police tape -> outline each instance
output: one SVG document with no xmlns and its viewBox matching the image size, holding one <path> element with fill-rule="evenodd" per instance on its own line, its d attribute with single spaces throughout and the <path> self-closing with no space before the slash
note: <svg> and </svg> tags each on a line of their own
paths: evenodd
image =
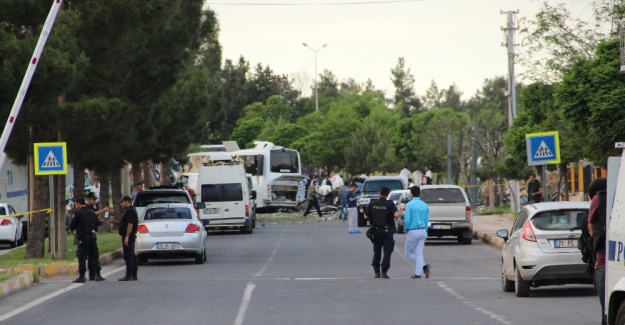
<svg viewBox="0 0 625 325">
<path fill-rule="evenodd" d="M 14 218 L 18 218 L 26 215 L 43 212 L 49 214 L 53 212 L 53 210 L 49 208 L 46 208 L 44 209 L 32 211 L 16 214 L 11 215 L 7 216 L 0 216 L 0 219 Z"/>
<path fill-rule="evenodd" d="M 489 184 L 471 185 L 466 185 L 460 186 L 464 188 L 485 187 L 492 186 L 490 187 L 503 186 L 508 186 L 508 184 L 504 184 L 506 183 L 502 184 Z"/>
</svg>

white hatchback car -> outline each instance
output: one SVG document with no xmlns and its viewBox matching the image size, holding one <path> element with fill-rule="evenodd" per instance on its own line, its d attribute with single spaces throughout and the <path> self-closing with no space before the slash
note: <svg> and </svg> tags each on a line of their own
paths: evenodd
<svg viewBox="0 0 625 325">
<path fill-rule="evenodd" d="M 592 284 L 592 278 L 587 271 L 589 265 L 582 261 L 582 256 L 578 246 L 578 239 L 581 233 L 582 220 L 588 217 L 590 202 L 570 202 L 551 202 L 526 205 L 517 216 L 509 234 L 507 230 L 498 230 L 496 234 L 506 242 L 502 250 L 502 287 L 504 292 L 515 292 L 517 297 L 527 297 L 530 293 L 530 287 L 537 287 L 551 285 L 576 284 Z"/>
<path fill-rule="evenodd" d="M 203 264 L 206 259 L 206 243 L 207 233 L 192 204 L 182 203 L 149 204 L 139 217 L 135 247 L 135 251 L 140 265 L 147 262 L 149 257 L 194 257 L 196 264 Z"/>
<path fill-rule="evenodd" d="M 22 217 L 10 217 L 11 215 L 15 215 L 16 213 L 14 209 L 10 204 L 4 203 L 0 203 L 0 217 L 3 219 L 0 219 L 0 242 L 5 243 L 9 243 L 10 247 L 13 248 L 24 244 L 26 233 L 25 235 L 26 229 L 25 222 L 23 222 Z"/>
<path fill-rule="evenodd" d="M 404 226 L 403 217 L 403 211 L 401 211 L 402 200 L 406 202 L 403 203 L 405 210 L 405 203 L 407 202 L 404 198 L 410 199 L 410 190 L 394 190 L 389 193 L 388 200 L 393 201 L 398 209 L 399 215 L 396 219 L 396 233 L 403 233 L 403 224 Z"/>
</svg>

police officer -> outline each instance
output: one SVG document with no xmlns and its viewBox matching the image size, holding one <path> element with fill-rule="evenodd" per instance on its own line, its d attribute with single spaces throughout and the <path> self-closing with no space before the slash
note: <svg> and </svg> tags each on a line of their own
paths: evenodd
<svg viewBox="0 0 625 325">
<path fill-rule="evenodd" d="M 138 263 L 135 251 L 135 242 L 138 223 L 138 216 L 135 208 L 131 206 L 131 198 L 128 196 L 124 196 L 120 202 L 124 212 L 119 223 L 114 220 L 110 222 L 119 224 L 119 233 L 122 238 L 123 247 L 122 247 L 124 260 L 126 265 L 126 276 L 117 280 L 121 281 L 137 281 L 138 279 L 137 272 L 138 274 Z"/>
<path fill-rule="evenodd" d="M 389 279 L 387 272 L 390 267 L 390 258 L 394 248 L 394 242 L 393 235 L 395 231 L 395 223 L 394 218 L 398 218 L 398 213 L 395 205 L 392 201 L 386 200 L 390 192 L 389 187 L 381 187 L 379 194 L 380 198 L 370 203 L 367 208 L 364 215 L 364 219 L 371 219 L 371 227 L 374 228 L 373 239 L 373 245 L 374 254 L 372 264 L 375 274 L 375 278 L 380 278 Z M 384 256 L 380 265 L 382 249 L 384 250 Z"/>
<path fill-rule="evenodd" d="M 98 198 L 94 192 L 89 192 L 86 198 L 86 202 L 87 206 L 95 212 L 98 219 L 97 227 L 95 228 L 97 233 L 98 228 L 102 223 L 102 219 L 99 219 L 100 215 L 105 212 L 109 211 L 109 206 L 99 210 L 97 210 L 96 206 Z M 100 274 L 99 262 L 97 269 L 93 264 L 94 259 L 89 258 L 87 265 L 89 277 L 89 281 L 94 281 L 96 278 L 96 274 Z M 97 244 L 97 238 L 94 234 L 95 248 L 95 256 L 99 258 L 99 250 Z M 98 281 L 104 281 L 105 279 L 100 276 Z"/>
<path fill-rule="evenodd" d="M 95 238 L 95 232 L 98 225 L 98 220 L 97 216 L 93 210 L 87 206 L 84 198 L 75 198 L 76 210 L 70 226 L 70 231 L 75 231 L 78 243 L 77 253 L 79 268 L 79 277 L 72 282 L 77 283 L 84 283 L 88 280 L 85 278 L 87 258 L 93 267 L 95 271 L 94 281 L 105 281 L 100 275 L 100 266 L 97 245 Z"/>
</svg>

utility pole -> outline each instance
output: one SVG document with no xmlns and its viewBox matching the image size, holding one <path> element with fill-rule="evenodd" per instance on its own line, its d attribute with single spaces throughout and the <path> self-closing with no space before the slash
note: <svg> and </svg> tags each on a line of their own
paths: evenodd
<svg viewBox="0 0 625 325">
<path fill-rule="evenodd" d="M 515 24 L 514 20 L 515 16 L 520 11 L 516 10 L 517 11 L 502 11 L 499 13 L 507 15 L 507 22 L 506 27 L 502 27 L 502 29 L 506 35 L 506 43 L 502 46 L 507 46 L 508 54 L 508 69 L 509 73 L 508 94 L 508 123 L 509 129 L 513 124 L 513 122 L 516 117 L 516 88 L 515 65 L 515 33 L 518 28 Z M 508 182 L 514 196 L 515 207 L 511 206 L 511 210 L 519 212 L 520 210 L 520 188 L 518 180 Z"/>
</svg>

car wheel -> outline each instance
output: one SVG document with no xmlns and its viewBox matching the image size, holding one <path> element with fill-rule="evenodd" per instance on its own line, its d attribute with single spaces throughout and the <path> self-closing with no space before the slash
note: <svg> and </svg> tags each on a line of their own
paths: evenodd
<svg viewBox="0 0 625 325">
<path fill-rule="evenodd" d="M 248 231 L 247 228 L 245 226 L 241 226 L 239 229 L 242 234 L 248 233 L 246 232 Z"/>
<path fill-rule="evenodd" d="M 528 297 L 530 293 L 530 284 L 521 277 L 520 272 L 516 266 L 515 267 L 515 273 L 516 277 L 515 286 L 515 293 L 517 297 Z"/>
<path fill-rule="evenodd" d="M 504 292 L 511 292 L 515 291 L 515 283 L 512 281 L 508 280 L 508 279 L 505 274 L 504 269 L 503 260 L 502 262 L 501 278 L 502 284 L 502 288 Z"/>
<path fill-rule="evenodd" d="M 16 231 L 14 239 L 10 242 L 10 247 L 13 248 L 17 247 L 18 245 L 18 236 L 17 231 Z"/>
<path fill-rule="evenodd" d="M 137 264 L 140 266 L 146 263 L 147 263 L 147 257 L 142 255 L 138 255 L 140 256 L 137 256 Z"/>
<path fill-rule="evenodd" d="M 23 230 L 19 240 L 17 240 L 17 245 L 20 246 L 24 245 L 25 241 L 24 242 L 24 237 Z"/>
<path fill-rule="evenodd" d="M 463 237 L 462 242 L 462 244 L 467 245 L 471 245 L 472 243 L 472 237 Z"/>
<path fill-rule="evenodd" d="M 617 313 L 616 318 L 616 322 L 613 324 L 625 324 L 625 301 L 623 301 L 620 306 Z"/>
<path fill-rule="evenodd" d="M 207 260 L 207 256 L 206 247 L 204 247 L 204 249 L 203 260 L 205 261 Z"/>
<path fill-rule="evenodd" d="M 203 264 L 205 260 L 205 249 L 203 248 L 201 253 L 196 256 L 195 259 L 195 264 Z"/>
</svg>

